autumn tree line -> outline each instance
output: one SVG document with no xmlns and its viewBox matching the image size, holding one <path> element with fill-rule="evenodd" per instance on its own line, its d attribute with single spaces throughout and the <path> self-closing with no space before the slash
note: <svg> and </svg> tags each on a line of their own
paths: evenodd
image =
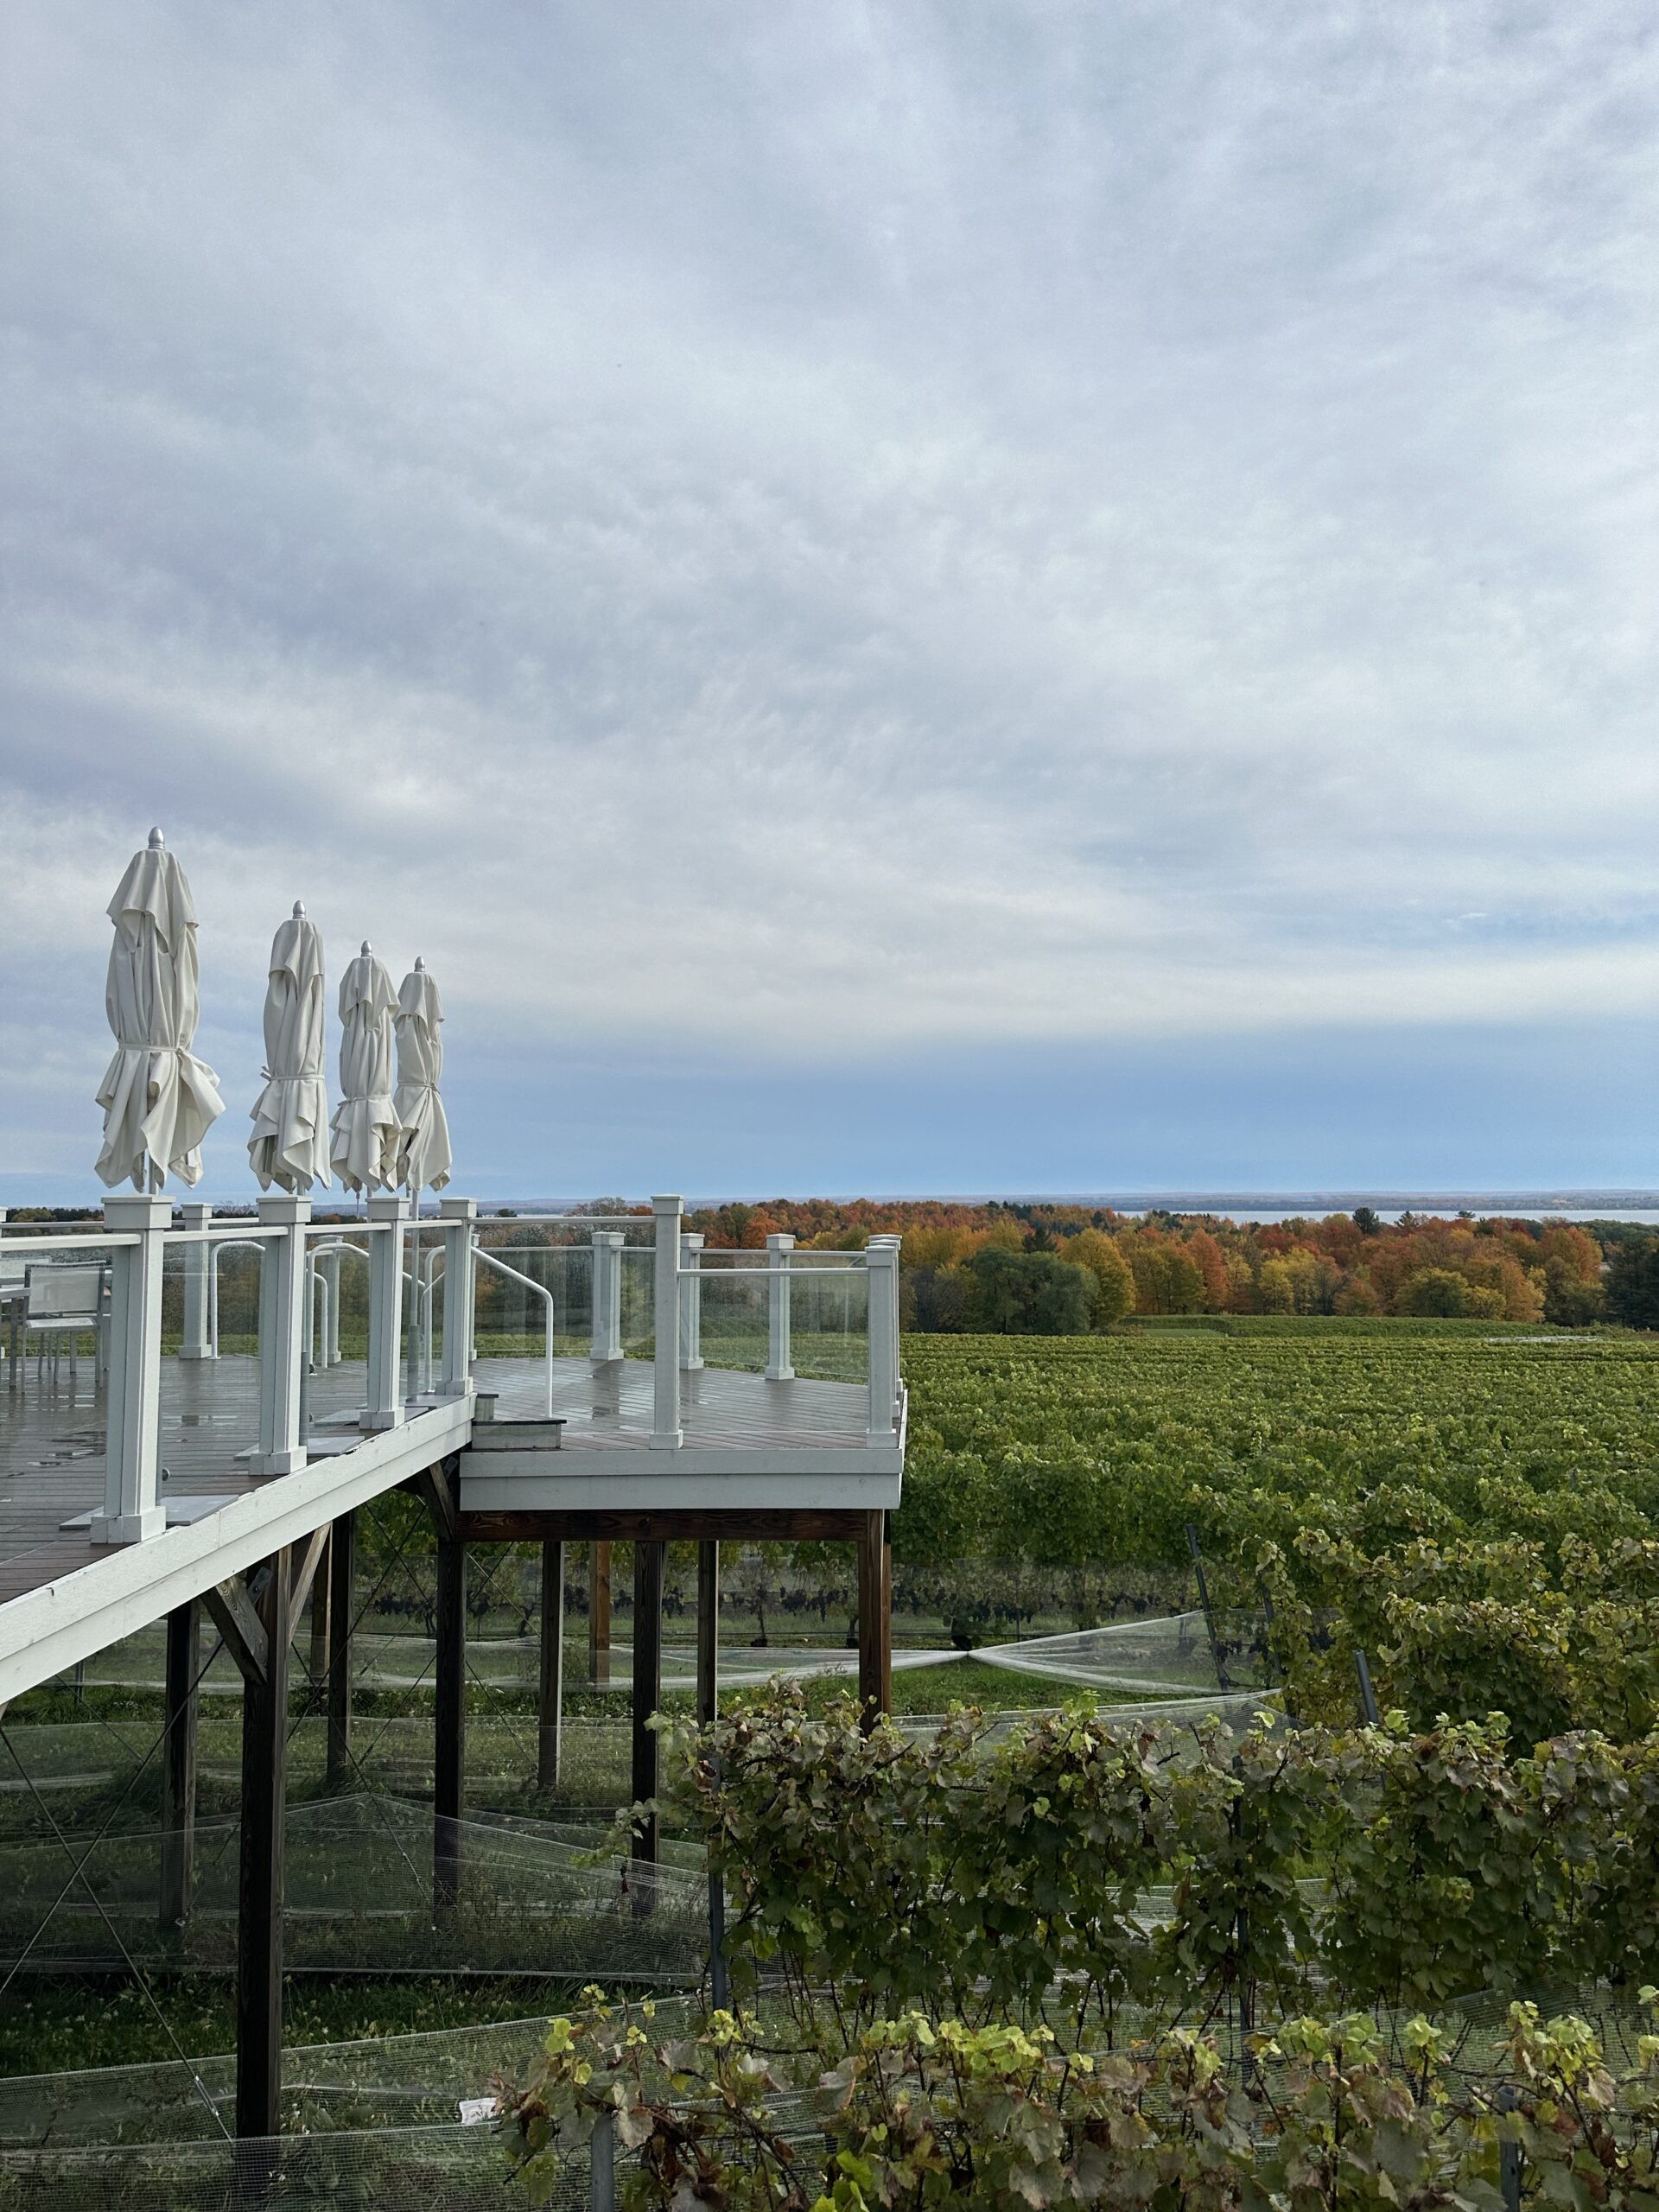
<svg viewBox="0 0 1659 2212">
<path fill-rule="evenodd" d="M 1142 1316 L 1206 1314 L 1443 1318 L 1580 1327 L 1604 1322 L 1659 1331 L 1659 1232 L 1626 1223 L 1412 1215 L 1386 1222 L 1372 1209 L 1262 1224 L 1157 1210 L 1141 1215 L 1042 1202 L 773 1200 L 690 1211 L 685 1222 L 713 1249 L 762 1249 L 769 1234 L 791 1233 L 804 1249 L 859 1250 L 877 1233 L 902 1235 L 902 1323 L 924 1332 L 1088 1334 Z M 81 1220 L 81 1209 L 16 1211 L 15 1223 Z M 614 1215 L 650 1210 L 609 1197 L 578 1211 Z M 515 1210 L 504 1207 L 486 1224 L 486 1242 L 499 1242 Z"/>
<path fill-rule="evenodd" d="M 1415 1216 L 1385 1222 L 1371 1209 L 1268 1224 L 1239 1224 L 1212 1215 L 1136 1214 L 1049 1204 L 780 1200 L 701 1210 L 687 1217 L 712 1249 L 760 1248 L 770 1233 L 790 1232 L 807 1249 L 858 1249 L 875 1233 L 902 1234 L 904 1325 L 921 1332 L 1077 1334 L 1109 1328 L 1135 1316 L 1217 1314 L 1459 1318 L 1577 1327 L 1605 1320 L 1659 1329 L 1659 1235 L 1625 1224 Z"/>
</svg>

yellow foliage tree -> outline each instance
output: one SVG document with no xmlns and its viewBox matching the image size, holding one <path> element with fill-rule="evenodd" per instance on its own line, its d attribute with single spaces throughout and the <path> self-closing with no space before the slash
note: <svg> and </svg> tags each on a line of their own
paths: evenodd
<svg viewBox="0 0 1659 2212">
<path fill-rule="evenodd" d="M 1094 1278 L 1092 1319 L 1096 1327 L 1111 1325 L 1135 1309 L 1135 1281 L 1116 1239 L 1092 1227 L 1061 1241 L 1057 1255 L 1069 1263 L 1086 1268 Z"/>
</svg>

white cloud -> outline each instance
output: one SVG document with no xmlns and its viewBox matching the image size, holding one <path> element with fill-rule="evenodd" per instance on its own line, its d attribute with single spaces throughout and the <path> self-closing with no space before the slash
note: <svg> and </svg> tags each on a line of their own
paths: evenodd
<svg viewBox="0 0 1659 2212">
<path fill-rule="evenodd" d="M 10 90 L 6 699 L 5 983 L 11 1143 L 35 1145 L 41 1039 L 95 1061 L 108 887 L 153 817 L 188 858 L 203 916 L 211 1016 L 236 1052 L 251 1039 L 269 934 L 296 893 L 321 916 L 336 958 L 363 934 L 442 973 L 457 1033 L 788 1056 L 1354 1022 L 1535 1020 L 1649 1011 L 1656 977 L 1654 436 L 1656 31 L 1645 10 L 1084 9 L 505 10 L 490 39 L 449 6 L 246 13 L 41 2 L 22 9 Z"/>
</svg>

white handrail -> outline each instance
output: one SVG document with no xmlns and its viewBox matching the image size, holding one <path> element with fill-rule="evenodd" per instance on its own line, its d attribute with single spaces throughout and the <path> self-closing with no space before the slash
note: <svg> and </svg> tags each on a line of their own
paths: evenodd
<svg viewBox="0 0 1659 2212">
<path fill-rule="evenodd" d="M 433 1362 L 433 1308 L 437 1263 L 443 1258 L 443 1247 L 440 1242 L 423 1255 L 421 1263 L 422 1281 L 414 1284 L 418 1313 L 417 1326 L 419 1330 L 423 1357 L 419 1381 L 421 1390 L 429 1389 Z"/>
<path fill-rule="evenodd" d="M 314 1258 L 308 1255 L 307 1266 L 312 1289 L 310 1323 L 314 1351 L 321 1351 L 321 1357 L 311 1357 L 309 1363 L 315 1368 L 326 1368 L 330 1336 L 330 1294 L 327 1278 L 315 1267 Z M 317 1293 L 321 1292 L 321 1325 L 320 1335 L 317 1327 Z"/>
<path fill-rule="evenodd" d="M 252 1249 L 264 1254 L 264 1242 L 247 1238 L 234 1238 L 215 1241 L 212 1247 L 209 1262 L 209 1335 L 210 1357 L 219 1359 L 219 1262 L 221 1254 L 226 1250 L 238 1249 Z"/>
<path fill-rule="evenodd" d="M 590 1227 L 620 1227 L 652 1228 L 654 1217 L 648 1209 L 641 1212 L 615 1215 L 556 1213 L 543 1214 L 480 1214 L 475 1225 L 480 1229 L 500 1225 L 511 1226 L 560 1224 Z"/>
<path fill-rule="evenodd" d="M 481 1260 L 498 1272 L 533 1291 L 544 1300 L 546 1311 L 546 1415 L 552 1419 L 555 1399 L 554 1364 L 555 1356 L 555 1313 L 553 1295 L 550 1290 L 497 1259 L 486 1248 L 475 1244 L 473 1249 L 475 1259 Z"/>
<path fill-rule="evenodd" d="M 103 1231 L 86 1235 L 60 1233 L 38 1236 L 16 1233 L 20 1230 L 27 1231 L 29 1224 L 9 1224 L 0 1229 L 0 1249 L 9 1256 L 16 1256 L 40 1250 L 134 1248 L 142 1241 L 137 1234 Z"/>
<path fill-rule="evenodd" d="M 680 1268 L 681 1274 L 701 1274 L 705 1283 L 722 1283 L 729 1276 L 756 1274 L 765 1281 L 772 1273 L 771 1268 Z M 790 1268 L 790 1274 L 799 1281 L 811 1275 L 815 1284 L 821 1274 L 869 1274 L 869 1268 Z M 793 1251 L 789 1259 L 795 1259 Z"/>
</svg>

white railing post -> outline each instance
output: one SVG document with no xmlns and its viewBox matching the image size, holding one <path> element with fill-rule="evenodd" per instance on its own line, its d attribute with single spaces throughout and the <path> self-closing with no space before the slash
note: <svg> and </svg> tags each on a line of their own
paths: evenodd
<svg viewBox="0 0 1659 2212">
<path fill-rule="evenodd" d="M 211 1248 L 205 1240 L 186 1244 L 183 1257 L 183 1309 L 181 1338 L 178 1357 L 184 1361 L 205 1361 L 213 1357 L 209 1340 L 208 1287 Z M 188 1201 L 179 1207 L 183 1229 L 200 1232 L 211 1224 L 212 1205 Z"/>
<path fill-rule="evenodd" d="M 680 1287 L 680 1364 L 683 1371 L 701 1371 L 704 1364 L 701 1352 L 701 1254 L 706 1242 L 702 1234 L 686 1232 L 680 1238 L 682 1271 Z"/>
<path fill-rule="evenodd" d="M 369 1300 L 366 1403 L 359 1425 L 372 1432 L 402 1426 L 405 1414 L 399 1388 L 399 1359 L 402 1332 L 404 1227 L 409 1217 L 409 1200 L 400 1193 L 386 1192 L 372 1195 L 367 1201 L 369 1262 Z"/>
<path fill-rule="evenodd" d="M 649 1446 L 655 1450 L 678 1449 L 683 1442 L 680 1415 L 679 1316 L 680 1237 L 684 1201 L 678 1196 L 653 1195 L 652 1201 L 655 1232 L 653 1320 L 654 1360 L 653 1424 Z"/>
<path fill-rule="evenodd" d="M 341 1252 L 336 1248 L 324 1250 L 315 1256 L 313 1266 L 321 1278 L 325 1290 L 324 1331 L 319 1365 L 324 1368 L 340 1363 L 340 1294 Z"/>
<path fill-rule="evenodd" d="M 791 1359 L 791 1300 L 790 1256 L 796 1241 L 791 1234 L 781 1233 L 766 1236 L 768 1261 L 768 1357 L 764 1376 L 772 1382 L 795 1379 Z"/>
<path fill-rule="evenodd" d="M 890 1306 L 891 1373 L 893 1377 L 894 1416 L 896 1421 L 902 1388 L 900 1357 L 900 1279 L 899 1273 L 902 1240 L 899 1234 L 885 1234 L 870 1238 L 872 1243 L 889 1249 L 893 1252 L 893 1287 Z"/>
<path fill-rule="evenodd" d="M 607 1363 L 622 1358 L 621 1320 L 622 1253 L 625 1239 L 622 1231 L 598 1230 L 592 1233 L 592 1317 L 590 1355 L 594 1363 Z"/>
<path fill-rule="evenodd" d="M 898 1241 L 873 1238 L 865 1253 L 868 1288 L 868 1445 L 873 1447 L 892 1447 L 894 1436 L 894 1410 L 897 1395 L 898 1289 Z"/>
<path fill-rule="evenodd" d="M 440 1200 L 443 1243 L 443 1317 L 439 1395 L 448 1398 L 466 1397 L 473 1394 L 472 1366 L 475 1275 L 471 1246 L 478 1212 L 477 1202 L 469 1198 L 454 1198 Z"/>
<path fill-rule="evenodd" d="M 137 1236 L 137 1244 L 116 1248 L 111 1254 L 111 1293 L 107 1409 L 105 1509 L 92 1516 L 90 1534 L 94 1543 L 114 1544 L 148 1540 L 165 1531 L 166 1510 L 158 1501 L 160 1372 L 164 1233 L 171 1223 L 172 1202 L 161 1195 L 127 1194 L 104 1201 L 105 1226 L 113 1234 Z"/>
<path fill-rule="evenodd" d="M 257 1200 L 260 1225 L 282 1232 L 261 1243 L 259 1319 L 259 1441 L 248 1465 L 252 1473 L 271 1477 L 303 1470 L 308 1461 L 302 1424 L 302 1391 L 308 1356 L 309 1322 L 306 1262 L 306 1230 L 312 1216 L 309 1197 L 266 1196 Z"/>
</svg>

